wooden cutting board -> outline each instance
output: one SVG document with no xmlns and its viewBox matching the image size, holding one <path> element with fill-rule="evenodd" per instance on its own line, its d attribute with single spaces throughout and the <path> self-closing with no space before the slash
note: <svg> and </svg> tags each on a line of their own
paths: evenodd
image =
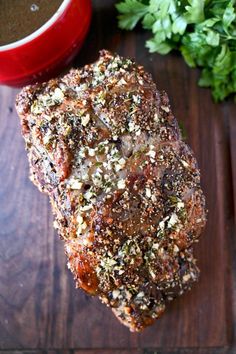
<svg viewBox="0 0 236 354">
<path fill-rule="evenodd" d="M 201 272 L 200 280 L 192 290 L 170 304 L 165 314 L 155 324 L 140 334 L 131 334 L 127 328 L 118 323 L 111 312 L 95 298 L 89 297 L 79 290 L 75 289 L 71 273 L 67 269 L 63 246 L 52 226 L 53 220 L 48 198 L 40 193 L 28 179 L 28 164 L 20 131 L 19 121 L 14 108 L 14 99 L 18 90 L 4 87 L 0 87 L 0 346 L 0 350 L 18 353 L 27 350 L 38 354 L 47 349 L 53 354 L 61 350 L 65 353 L 88 354 L 167 353 L 221 353 L 236 353 L 233 340 L 235 331 L 236 311 L 235 304 L 236 300 L 235 279 L 236 272 L 234 222 L 236 214 L 234 207 L 236 200 L 236 104 L 231 100 L 225 103 L 214 104 L 209 90 L 197 88 L 197 81 L 199 72 L 188 68 L 180 56 L 176 54 L 166 56 L 150 55 L 144 47 L 146 35 L 141 29 L 131 33 L 122 32 L 117 29 L 116 14 L 114 7 L 115 0 L 99 1 L 94 2 L 94 12 L 91 30 L 88 39 L 75 63 L 76 67 L 97 59 L 99 49 L 105 48 L 133 58 L 152 74 L 158 88 L 166 90 L 169 95 L 174 114 L 185 128 L 187 141 L 197 156 L 202 176 L 202 186 L 207 198 L 207 207 L 209 211 L 207 227 L 196 249 L 196 254 Z"/>
</svg>

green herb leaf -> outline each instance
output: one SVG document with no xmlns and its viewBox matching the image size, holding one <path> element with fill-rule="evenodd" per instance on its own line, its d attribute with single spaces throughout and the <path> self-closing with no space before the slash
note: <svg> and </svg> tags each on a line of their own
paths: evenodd
<svg viewBox="0 0 236 354">
<path fill-rule="evenodd" d="M 138 22 L 148 11 L 148 6 L 142 3 L 142 1 L 134 0 L 126 0 L 116 5 L 117 10 L 122 14 L 118 16 L 120 28 L 124 29 L 131 30 L 135 27 Z"/>
<path fill-rule="evenodd" d="M 146 46 L 150 52 L 157 52 L 161 54 L 167 54 L 173 49 L 179 50 L 187 63 L 190 67 L 198 67 L 203 68 L 199 82 L 199 86 L 206 87 L 211 87 L 213 96 L 216 101 L 222 100 L 231 94 L 236 94 L 236 0 L 122 0 L 116 6 L 120 14 L 118 17 L 120 28 L 133 29 L 140 20 L 144 28 L 152 32 L 153 37 L 146 41 Z"/>
<path fill-rule="evenodd" d="M 154 39 L 151 39 L 146 42 L 147 49 L 148 48 L 151 53 L 156 52 L 158 52 L 160 54 L 168 54 L 173 48 L 173 46 L 172 46 L 166 42 L 164 42 L 162 43 Z"/>
<path fill-rule="evenodd" d="M 223 25 L 226 32 L 227 30 L 231 24 L 235 19 L 236 16 L 234 7 L 233 5 L 234 1 L 230 1 L 230 2 L 226 8 L 223 15 Z"/>
<path fill-rule="evenodd" d="M 178 33 L 182 35 L 185 31 L 187 26 L 187 20 L 182 16 L 178 16 L 173 23 L 172 27 L 172 31 L 175 35 L 176 34 Z"/>
<path fill-rule="evenodd" d="M 148 13 L 144 16 L 142 23 L 142 24 L 145 29 L 149 29 L 151 30 L 155 21 L 155 17 L 152 14 Z"/>
<path fill-rule="evenodd" d="M 203 21 L 204 21 L 205 16 L 204 15 L 204 5 L 205 1 L 203 0 L 188 0 L 189 4 L 189 5 L 185 7 L 186 11 L 187 11 L 186 18 L 189 24 L 190 23 L 199 23 Z"/>
<path fill-rule="evenodd" d="M 215 32 L 216 31 L 209 30 L 207 34 L 206 39 L 207 44 L 209 44 L 209 45 L 214 47 L 218 46 L 220 41 L 220 37 L 219 33 Z"/>
</svg>

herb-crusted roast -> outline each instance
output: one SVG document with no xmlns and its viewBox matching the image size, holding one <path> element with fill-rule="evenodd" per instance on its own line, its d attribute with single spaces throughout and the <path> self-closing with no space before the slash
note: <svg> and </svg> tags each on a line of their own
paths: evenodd
<svg viewBox="0 0 236 354">
<path fill-rule="evenodd" d="M 54 224 L 65 243 L 65 248 L 68 259 L 68 266 L 74 275 L 78 287 L 93 295 L 98 295 L 102 301 L 110 307 L 119 319 L 133 331 L 138 331 L 149 325 L 163 313 L 167 302 L 187 290 L 198 277 L 199 273 L 192 251 L 193 244 L 198 238 L 206 220 L 205 201 L 200 185 L 200 174 L 191 149 L 182 141 L 177 122 L 170 109 L 167 95 L 157 90 L 151 76 L 131 60 L 102 51 L 98 61 L 79 70 L 72 69 L 66 76 L 44 83 L 24 88 L 17 98 L 16 107 L 20 117 L 30 165 L 31 179 L 38 188 L 49 195 L 55 217 Z"/>
</svg>

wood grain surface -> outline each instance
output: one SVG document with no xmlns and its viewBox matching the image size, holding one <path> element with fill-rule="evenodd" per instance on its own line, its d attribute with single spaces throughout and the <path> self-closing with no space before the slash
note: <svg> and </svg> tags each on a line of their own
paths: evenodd
<svg viewBox="0 0 236 354">
<path fill-rule="evenodd" d="M 114 7 L 115 0 L 93 0 L 94 10 L 91 30 L 86 42 L 74 65 L 79 66 L 97 59 L 99 49 L 105 48 L 133 58 L 152 74 L 158 88 L 166 90 L 170 98 L 174 114 L 186 130 L 186 139 L 197 156 L 202 176 L 202 186 L 207 197 L 208 219 L 207 227 L 196 249 L 196 253 L 201 271 L 200 282 L 193 287 L 192 291 L 171 303 L 162 318 L 141 334 L 132 334 L 116 320 L 110 310 L 100 303 L 98 299 L 89 297 L 79 290 L 75 289 L 71 273 L 67 269 L 63 246 L 52 226 L 53 220 L 48 198 L 37 190 L 28 179 L 28 164 L 20 131 L 19 121 L 14 108 L 15 95 L 19 90 L 5 87 L 0 87 L 0 303 L 0 351 L 10 353 L 47 354 L 144 354 L 213 354 L 236 353 L 234 341 L 236 328 L 236 240 L 235 236 L 236 204 L 236 104 L 232 99 L 225 103 L 216 104 L 212 101 L 210 90 L 197 88 L 198 70 L 189 69 L 178 54 L 173 54 L 163 57 L 156 54 L 150 55 L 144 46 L 147 35 L 140 29 L 130 33 L 123 32 L 117 29 L 116 14 Z"/>
</svg>

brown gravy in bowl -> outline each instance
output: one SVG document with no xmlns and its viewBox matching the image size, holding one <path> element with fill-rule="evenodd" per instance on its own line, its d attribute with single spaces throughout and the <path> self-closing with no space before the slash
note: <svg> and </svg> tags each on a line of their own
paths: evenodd
<svg viewBox="0 0 236 354">
<path fill-rule="evenodd" d="M 29 35 L 38 29 L 49 20 L 58 9 L 61 4 L 62 4 L 63 0 L 0 0 L 0 46 L 12 43 L 25 37 Z"/>
</svg>

